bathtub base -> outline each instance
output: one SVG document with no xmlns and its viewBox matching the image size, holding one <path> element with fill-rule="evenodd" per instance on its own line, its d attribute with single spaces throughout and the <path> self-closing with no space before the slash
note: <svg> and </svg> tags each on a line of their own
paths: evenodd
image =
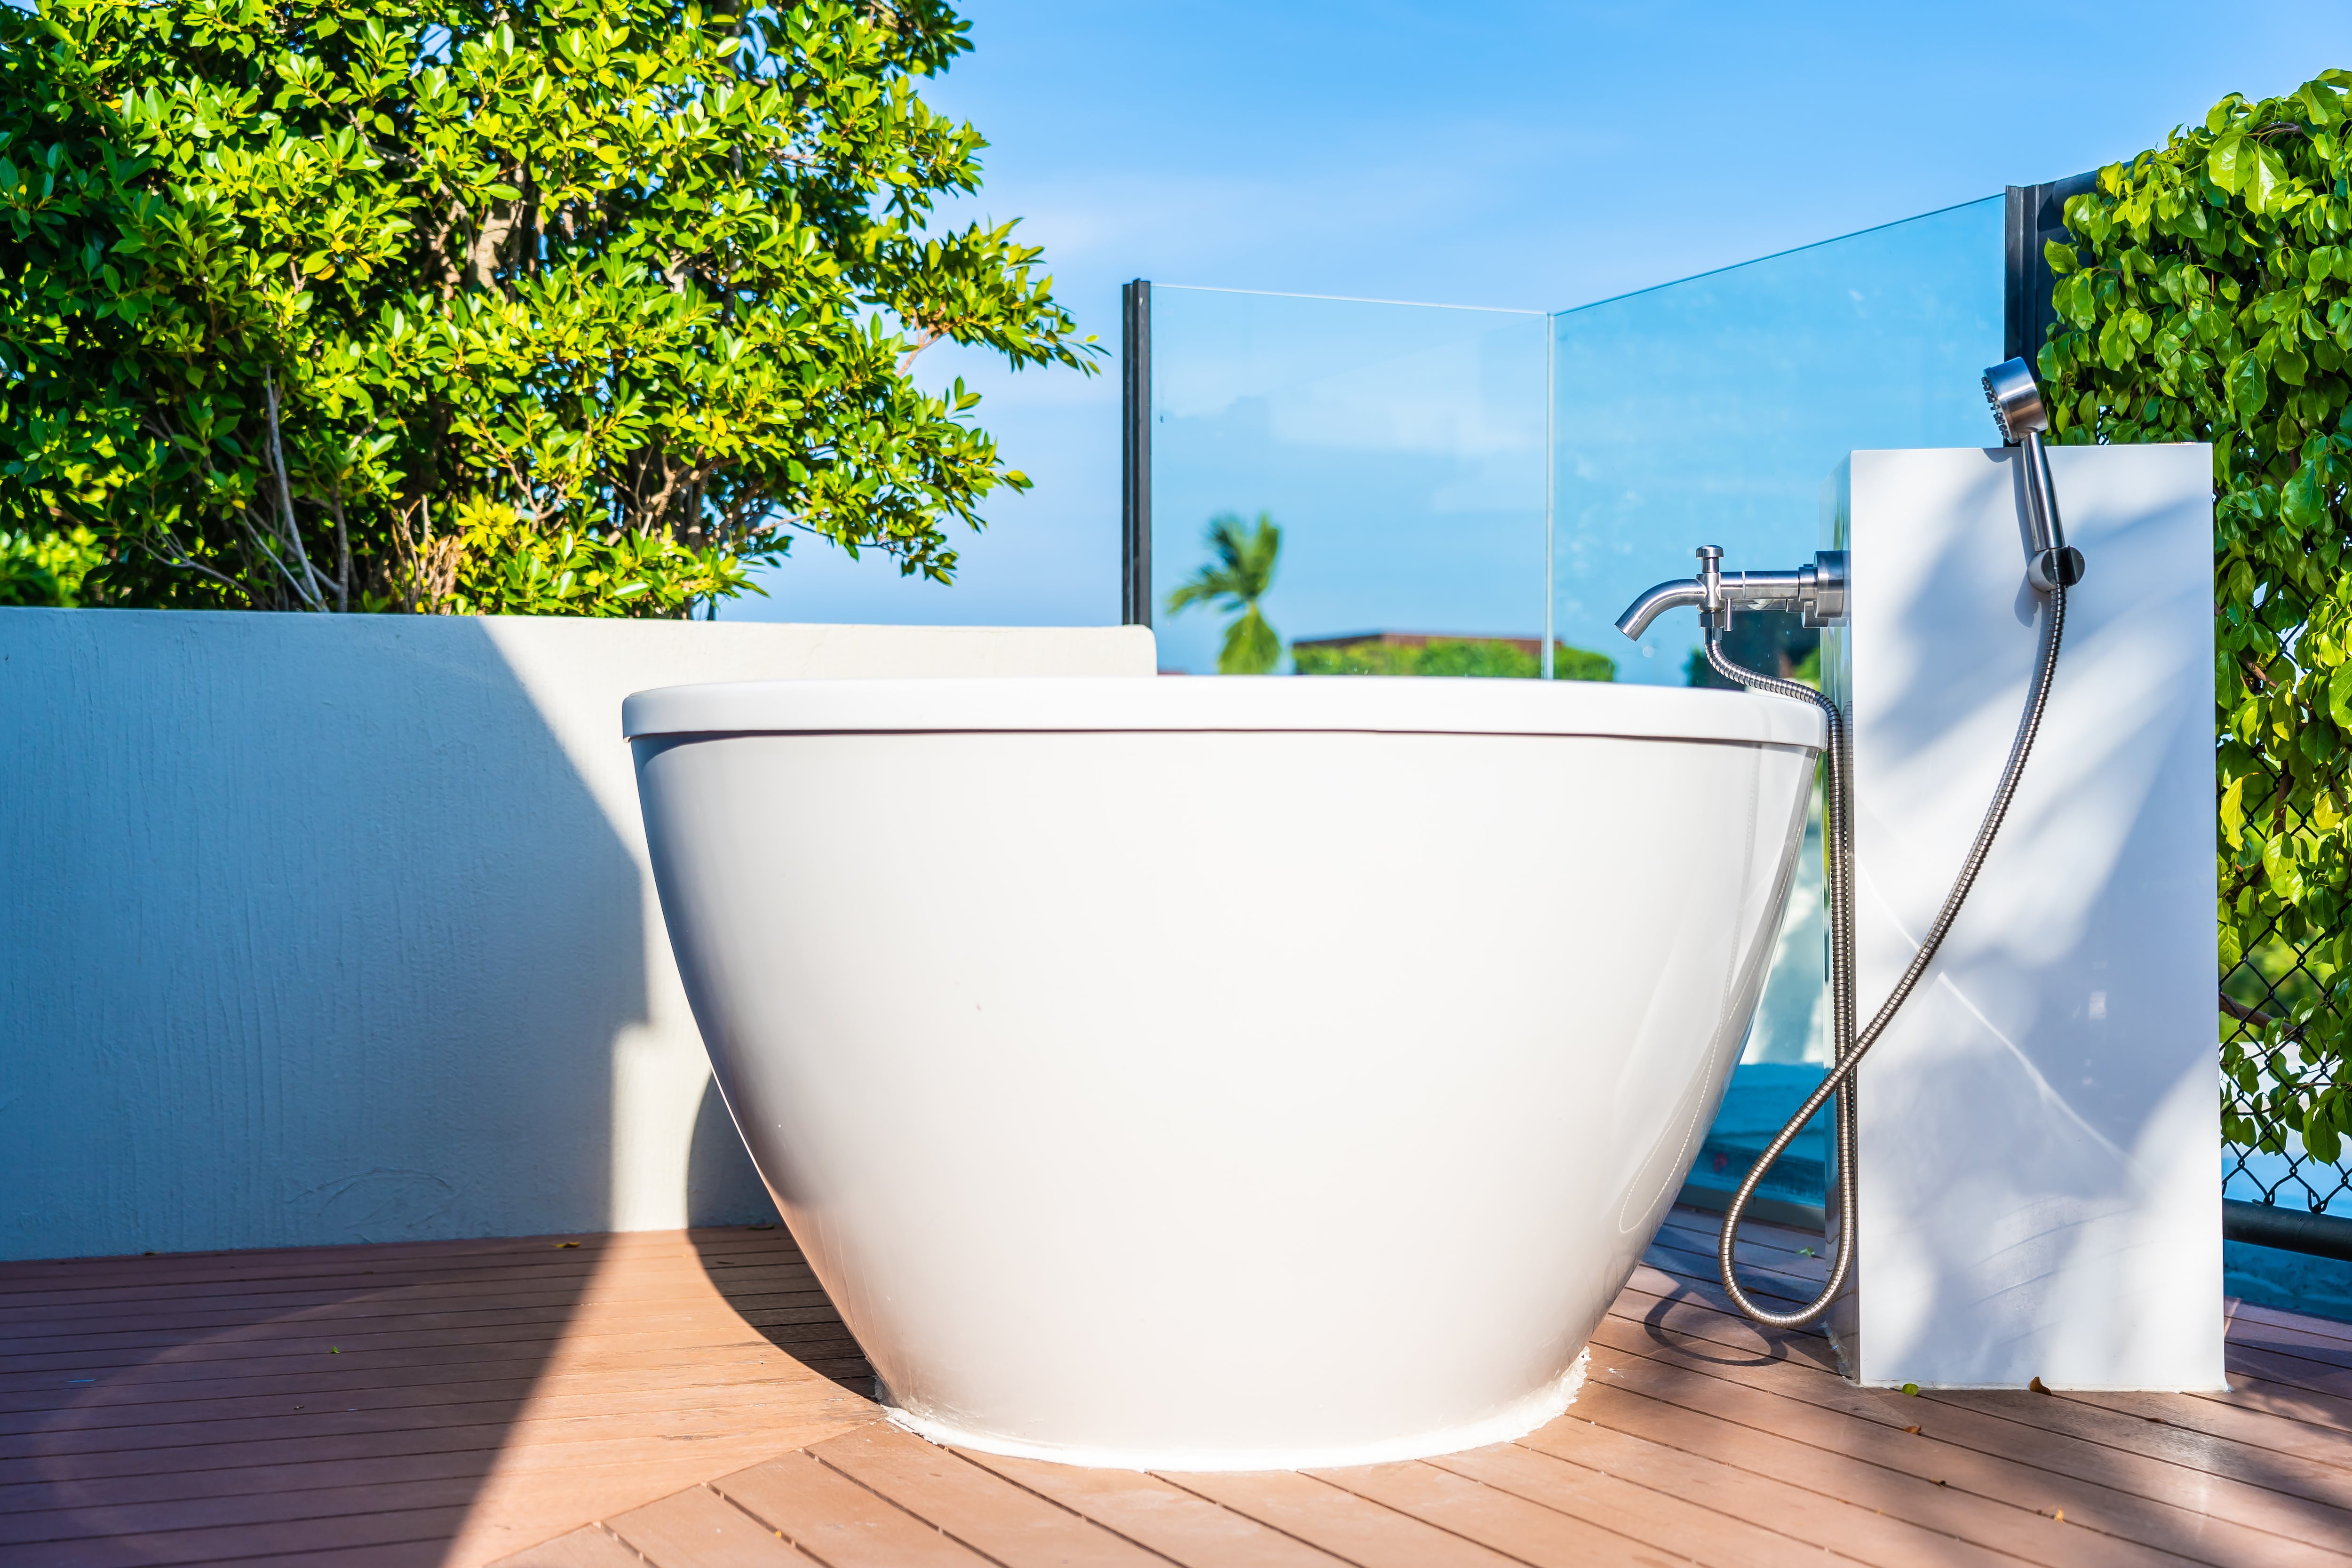
<svg viewBox="0 0 2352 1568">
<path fill-rule="evenodd" d="M 1310 1448 L 1113 1449 L 1026 1442 L 996 1434 L 974 1432 L 913 1414 L 894 1404 L 887 1389 L 880 1394 L 885 1415 L 894 1424 L 939 1446 L 1091 1468 L 1187 1472 L 1255 1472 L 1326 1468 L 1391 1463 L 1431 1458 L 1514 1440 L 1548 1424 L 1570 1408 L 1586 1378 L 1591 1353 L 1588 1348 L 1554 1381 L 1495 1415 L 1476 1422 L 1377 1442 Z"/>
</svg>

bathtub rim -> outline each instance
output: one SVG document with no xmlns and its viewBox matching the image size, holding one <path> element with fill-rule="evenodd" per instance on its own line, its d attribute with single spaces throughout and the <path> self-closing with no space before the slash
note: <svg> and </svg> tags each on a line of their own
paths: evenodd
<svg viewBox="0 0 2352 1568">
<path fill-rule="evenodd" d="M 1755 693 L 1594 682 L 1371 677 L 1223 677 L 1219 678 L 1071 677 L 899 679 L 717 682 L 652 689 L 632 694 L 622 704 L 622 738 L 746 735 L 924 733 L 1346 732 L 1610 738 L 1823 747 L 1826 721 L 1811 703 Z"/>
</svg>

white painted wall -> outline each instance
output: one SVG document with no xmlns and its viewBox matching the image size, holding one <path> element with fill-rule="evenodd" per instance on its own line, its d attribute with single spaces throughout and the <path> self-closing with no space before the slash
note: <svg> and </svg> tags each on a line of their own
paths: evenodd
<svg viewBox="0 0 2352 1568">
<path fill-rule="evenodd" d="M 770 1209 L 719 1103 L 671 958 L 646 861 L 620 702 L 633 689 L 698 680 L 809 677 L 1152 673 L 1153 641 L 1143 628 L 995 629 L 17 609 L 0 609 L 0 1259 L 673 1226 L 758 1218 Z"/>
</svg>

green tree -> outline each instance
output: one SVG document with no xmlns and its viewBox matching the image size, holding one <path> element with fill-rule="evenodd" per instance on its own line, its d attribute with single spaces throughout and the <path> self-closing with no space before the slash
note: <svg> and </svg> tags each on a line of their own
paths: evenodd
<svg viewBox="0 0 2352 1568">
<path fill-rule="evenodd" d="M 993 349 L 1014 365 L 1090 366 L 1093 354 L 1008 224 L 934 228 L 935 201 L 978 188 L 980 134 L 928 109 L 915 89 L 968 47 L 967 25 L 939 0 L 708 6 L 674 0 L 44 0 L 38 13 L 0 15 L 0 527 L 39 536 L 89 528 L 102 557 L 82 581 L 83 598 L 110 605 L 671 614 L 747 587 L 747 566 L 782 557 L 796 532 L 895 558 L 901 572 L 948 580 L 957 563 L 947 532 L 995 488 L 1027 484 L 967 417 L 978 399 L 961 386 L 929 396 L 910 378 L 913 357 L 940 338 Z"/>
<path fill-rule="evenodd" d="M 1239 613 L 1226 628 L 1217 665 L 1221 674 L 1264 674 L 1272 670 L 1282 658 L 1282 640 L 1262 614 L 1261 600 L 1271 586 L 1277 563 L 1282 534 L 1268 513 L 1259 512 L 1253 531 L 1245 534 L 1241 517 L 1229 512 L 1212 519 L 1203 538 L 1214 559 L 1171 594 L 1167 608 L 1173 615 L 1196 603 Z"/>
<path fill-rule="evenodd" d="M 2347 833 L 2352 833 L 2352 576 L 2347 576 L 2352 441 L 2352 150 L 2347 144 L 2347 71 L 2329 70 L 2290 95 L 2252 102 L 2233 93 L 2158 148 L 2099 171 L 2095 191 L 2069 200 L 2063 216 L 2074 243 L 2048 247 L 2060 321 L 2038 357 L 2060 439 L 2074 442 L 2210 441 L 2214 458 L 2221 961 L 2226 1137 L 2276 1152 L 2294 1134 L 2321 1161 L 2335 1162 L 2352 1126 L 2352 884 L 2347 884 Z"/>
</svg>

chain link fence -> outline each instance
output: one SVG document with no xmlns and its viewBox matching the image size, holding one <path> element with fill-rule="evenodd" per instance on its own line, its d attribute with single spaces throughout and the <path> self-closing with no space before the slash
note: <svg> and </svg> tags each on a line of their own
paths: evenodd
<svg viewBox="0 0 2352 1568">
<path fill-rule="evenodd" d="M 2240 1047 L 2242 1066 L 2238 1074 L 2226 1076 L 2223 1087 L 2223 1185 L 2231 1196 L 2352 1218 L 2352 1167 L 2321 1163 L 2290 1139 L 2268 1147 L 2252 1131 L 2264 1106 L 2302 1081 L 2307 1071 L 2300 1054 L 2300 1029 L 2290 1019 L 2309 1016 L 2311 1005 L 2297 1009 L 2297 991 L 2325 997 L 2302 963 L 2302 954 L 2293 945 L 2274 936 L 2231 972 L 2223 987 L 2224 1047 Z"/>
<path fill-rule="evenodd" d="M 2329 984 L 2337 975 L 2318 954 L 2335 933 L 2313 929 L 2297 908 L 2288 904 L 2251 935 L 2241 961 L 2221 978 L 2220 1006 L 2224 1077 L 2222 1100 L 2224 1191 L 2233 1197 L 2352 1218 L 2352 1159 L 2331 1165 L 2314 1159 L 2292 1137 L 2261 1131 L 2294 1122 L 2327 1076 L 2305 1058 L 2305 1029 L 2316 1024 L 2332 1036 L 2339 1009 Z M 2311 607 L 2303 594 L 2270 594 L 2254 612 L 2278 638 L 2277 671 L 2292 680 L 2294 653 Z M 2249 852 L 2224 865 L 2221 892 L 2225 905 L 2258 891 L 2265 873 L 2260 858 Z M 2272 807 L 2258 805 L 2266 795 L 2284 804 L 2283 780 L 2271 755 L 2257 754 L 2272 787 L 2259 792 L 2250 783 L 2242 793 L 2249 822 Z M 2333 771 L 2340 786 L 2347 774 L 2340 757 Z"/>
</svg>

